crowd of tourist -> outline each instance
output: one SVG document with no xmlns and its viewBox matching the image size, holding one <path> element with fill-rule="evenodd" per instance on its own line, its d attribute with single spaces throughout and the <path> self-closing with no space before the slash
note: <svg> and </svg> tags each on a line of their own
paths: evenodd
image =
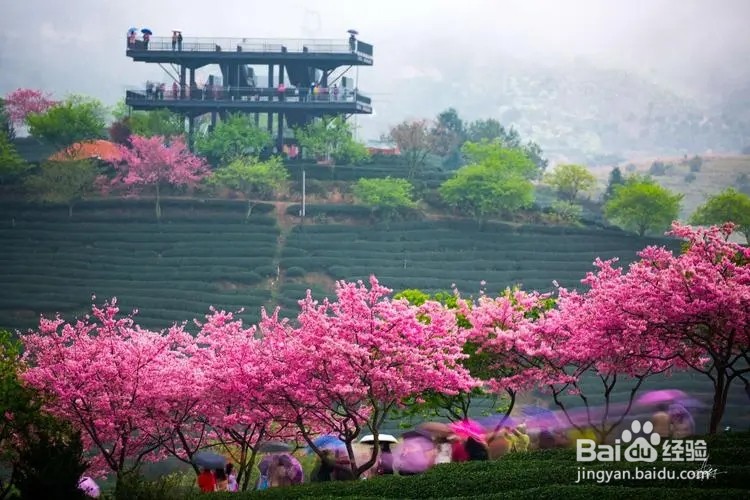
<svg viewBox="0 0 750 500">
<path fill-rule="evenodd" d="M 146 100 L 182 99 L 205 100 L 236 100 L 310 102 L 340 102 L 350 101 L 355 98 L 358 89 L 352 89 L 340 87 L 335 83 L 329 87 L 313 82 L 309 86 L 289 85 L 281 83 L 274 88 L 225 86 L 208 82 L 202 85 L 197 84 L 180 86 L 177 81 L 173 81 L 168 92 L 166 83 L 147 81 L 145 87 L 145 96 Z"/>
</svg>

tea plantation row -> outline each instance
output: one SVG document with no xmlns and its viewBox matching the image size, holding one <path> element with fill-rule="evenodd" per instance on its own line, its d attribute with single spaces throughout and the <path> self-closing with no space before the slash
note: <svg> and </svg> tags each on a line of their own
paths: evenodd
<svg viewBox="0 0 750 500">
<path fill-rule="evenodd" d="M 511 454 L 497 461 L 460 463 L 440 465 L 422 475 L 405 477 L 385 476 L 363 481 L 321 483 L 240 494 L 245 498 L 432 498 L 509 498 L 520 499 L 661 498 L 704 499 L 746 498 L 750 487 L 747 478 L 750 473 L 750 435 L 744 434 L 727 434 L 708 439 L 708 464 L 671 462 L 637 463 L 622 462 L 585 464 L 588 471 L 622 471 L 622 479 L 614 479 L 608 484 L 600 484 L 592 479 L 579 480 L 579 467 L 573 450 L 550 450 Z M 645 480 L 636 478 L 636 468 L 642 471 L 665 470 L 677 477 L 681 471 L 714 468 L 718 472 L 709 479 L 683 479 Z M 623 471 L 630 471 L 630 478 L 626 478 Z"/>
<path fill-rule="evenodd" d="M 260 306 L 271 298 L 267 287 L 260 286 L 264 280 L 277 274 L 273 261 L 279 234 L 275 219 L 262 214 L 273 208 L 270 204 L 257 210 L 246 225 L 242 221 L 244 203 L 202 203 L 192 200 L 175 200 L 164 203 L 165 218 L 160 225 L 154 221 L 152 201 L 103 200 L 78 207 L 72 220 L 62 216 L 64 210 L 20 204 L 0 205 L 2 211 L 0 265 L 0 326 L 8 328 L 33 328 L 39 315 L 59 312 L 69 319 L 89 310 L 94 294 L 98 303 L 115 295 L 124 311 L 139 309 L 137 321 L 145 327 L 163 328 L 175 321 L 187 321 L 204 316 L 211 305 L 232 310 L 246 309 L 241 316 L 248 321 L 257 321 Z"/>
</svg>

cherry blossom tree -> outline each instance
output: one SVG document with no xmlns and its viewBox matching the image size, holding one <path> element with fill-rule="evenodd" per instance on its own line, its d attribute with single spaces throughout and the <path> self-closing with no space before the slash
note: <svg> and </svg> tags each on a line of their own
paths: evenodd
<svg viewBox="0 0 750 500">
<path fill-rule="evenodd" d="M 336 290 L 337 301 L 315 301 L 309 291 L 301 303 L 296 326 L 278 317 L 278 309 L 271 317 L 264 313 L 261 323 L 266 353 L 271 375 L 265 389 L 278 398 L 278 403 L 289 408 L 286 418 L 293 418 L 303 438 L 318 453 L 311 439 L 314 432 L 324 431 L 337 434 L 346 445 L 355 478 L 372 467 L 377 459 L 380 426 L 393 409 L 407 400 L 429 390 L 451 394 L 470 389 L 478 384 L 459 362 L 466 356 L 461 352 L 466 336 L 457 326 L 454 313 L 435 301 L 429 301 L 417 307 L 404 300 L 390 300 L 390 290 L 380 285 L 375 277 L 371 277 L 369 289 L 362 281 L 356 283 L 338 282 Z M 364 429 L 373 434 L 375 445 L 370 459 L 365 464 L 355 464 L 352 444 Z"/>
<path fill-rule="evenodd" d="M 24 88 L 20 88 L 10 93 L 4 98 L 4 104 L 10 120 L 13 124 L 18 125 L 25 124 L 27 117 L 32 114 L 39 114 L 43 113 L 56 104 L 56 101 L 52 100 L 50 95 L 39 90 Z"/>
<path fill-rule="evenodd" d="M 156 136 L 148 138 L 132 134 L 130 138 L 131 147 L 119 145 L 119 156 L 112 161 L 119 173 L 111 183 L 115 186 L 119 185 L 132 190 L 138 190 L 151 186 L 155 191 L 156 203 L 155 207 L 157 220 L 161 218 L 161 207 L 160 202 L 161 190 L 165 185 L 182 186 L 192 186 L 196 184 L 209 174 L 209 169 L 204 159 L 191 153 L 181 137 L 175 137 L 167 144 L 163 136 Z"/>
<path fill-rule="evenodd" d="M 602 441 L 620 424 L 630 411 L 637 392 L 647 377 L 671 369 L 675 362 L 656 358 L 663 345 L 648 335 L 642 323 L 632 323 L 609 299 L 609 287 L 590 276 L 585 282 L 592 287 L 583 294 L 560 289 L 558 298 L 516 290 L 509 291 L 497 298 L 482 297 L 464 313 L 472 326 L 469 338 L 479 346 L 476 354 L 486 358 L 489 377 L 486 384 L 491 391 L 507 391 L 513 402 L 516 392 L 538 387 L 549 391 L 571 426 L 580 430 L 589 426 Z M 573 418 L 571 403 L 565 396 L 575 396 L 583 405 L 585 413 L 582 418 Z M 611 399 L 615 391 L 624 387 L 628 396 L 624 406 L 615 405 Z M 594 412 L 594 405 L 603 410 Z"/>
<path fill-rule="evenodd" d="M 603 441 L 624 421 L 631 409 L 638 391 L 648 377 L 676 368 L 674 359 L 662 359 L 658 356 L 664 350 L 664 343 L 649 334 L 642 322 L 634 322 L 618 308 L 618 303 L 614 301 L 606 284 L 595 280 L 591 275 L 583 281 L 592 288 L 581 294 L 560 289 L 556 308 L 545 313 L 535 324 L 531 331 L 535 338 L 524 350 L 542 361 L 541 365 L 531 370 L 539 377 L 540 385 L 549 389 L 556 404 L 563 412 L 571 426 L 579 430 L 588 427 Z M 565 400 L 564 395 L 573 396 L 581 402 L 585 411 L 580 418 L 572 419 L 572 403 Z M 615 404 L 612 397 L 617 390 L 627 394 L 624 404 Z"/>
<path fill-rule="evenodd" d="M 273 438 L 284 439 L 295 436 L 287 431 L 290 426 L 280 424 L 277 417 L 280 410 L 269 403 L 272 399 L 266 391 L 265 384 L 273 375 L 269 372 L 262 346 L 263 341 L 256 336 L 257 326 L 245 327 L 242 321 L 234 318 L 232 313 L 213 310 L 201 325 L 197 340 L 204 347 L 196 358 L 206 373 L 207 387 L 203 397 L 211 404 L 206 406 L 204 417 L 210 424 L 211 437 L 222 446 L 237 466 L 237 480 L 243 492 L 250 486 L 251 473 L 258 454 L 258 446 L 262 441 Z"/>
<path fill-rule="evenodd" d="M 197 475 L 199 471 L 193 460 L 195 453 L 212 445 L 210 427 L 208 417 L 214 409 L 215 401 L 209 397 L 209 386 L 210 380 L 203 364 L 202 350 L 191 336 L 182 336 L 174 342 L 170 350 L 163 355 L 159 364 L 154 374 L 157 378 L 150 393 L 150 406 L 145 409 L 148 421 L 142 430 L 156 442 L 160 442 L 162 451 L 193 467 Z"/>
<path fill-rule="evenodd" d="M 721 422 L 732 383 L 739 379 L 747 383 L 745 376 L 749 373 L 750 351 L 750 249 L 727 240 L 736 227 L 732 224 L 706 229 L 696 229 L 675 223 L 670 234 L 687 241 L 686 251 L 677 255 L 662 247 L 648 247 L 639 254 L 641 259 L 630 266 L 626 273 L 613 267 L 612 262 L 599 263 L 600 271 L 586 280 L 602 291 L 602 302 L 607 302 L 618 315 L 645 332 L 630 343 L 634 355 L 669 360 L 684 364 L 709 378 L 714 388 L 714 393 L 709 428 L 709 433 L 715 433 Z"/>
<path fill-rule="evenodd" d="M 181 327 L 175 326 L 161 333 L 145 330 L 136 325 L 131 316 L 118 317 L 119 310 L 114 299 L 101 307 L 93 306 L 91 315 L 70 323 L 65 322 L 59 317 L 52 319 L 41 318 L 38 330 L 22 336 L 26 351 L 24 357 L 31 367 L 22 375 L 25 382 L 50 396 L 47 408 L 50 413 L 68 420 L 83 433 L 84 443 L 96 456 L 92 464 L 95 474 L 104 474 L 108 470 L 116 474 L 118 481 L 126 474 L 134 470 L 144 459 L 157 459 L 165 437 L 154 433 L 154 408 L 162 407 L 166 393 L 183 391 L 184 387 L 179 379 L 164 378 L 165 369 L 179 358 L 184 347 L 190 345 L 191 337 Z"/>
<path fill-rule="evenodd" d="M 490 393 L 508 395 L 509 405 L 506 411 L 506 417 L 510 415 L 519 392 L 535 388 L 539 383 L 545 360 L 534 353 L 531 345 L 537 345 L 532 323 L 544 312 L 554 306 L 554 300 L 547 295 L 508 289 L 498 297 L 482 295 L 475 302 L 459 300 L 459 309 L 466 319 L 468 330 L 468 344 L 473 352 L 471 361 L 472 373 L 483 380 L 485 390 Z M 498 427 L 502 426 L 504 418 Z"/>
</svg>

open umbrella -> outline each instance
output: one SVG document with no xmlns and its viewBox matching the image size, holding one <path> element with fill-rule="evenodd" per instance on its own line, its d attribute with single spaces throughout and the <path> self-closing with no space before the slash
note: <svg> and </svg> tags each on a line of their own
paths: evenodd
<svg viewBox="0 0 750 500">
<path fill-rule="evenodd" d="M 431 439 L 415 433 L 416 435 L 405 438 L 401 443 L 397 444 L 392 454 L 393 458 L 393 468 L 402 474 L 415 474 L 423 472 L 433 465 L 435 457 L 435 446 Z"/>
<path fill-rule="evenodd" d="M 84 476 L 79 479 L 78 488 L 84 492 L 88 497 L 95 498 L 99 498 L 100 494 L 100 488 L 96 482 L 91 478 L 87 476 Z"/>
<path fill-rule="evenodd" d="M 152 35 L 153 33 L 150 29 L 146 28 L 142 29 L 141 28 L 141 33 L 145 34 Z"/>
<path fill-rule="evenodd" d="M 379 434 L 378 439 L 380 443 L 396 443 L 399 441 L 395 437 L 389 434 Z M 374 436 L 371 434 L 363 437 L 359 443 L 370 444 L 374 443 Z"/>
<path fill-rule="evenodd" d="M 210 452 L 198 452 L 193 457 L 193 463 L 198 466 L 208 469 L 223 469 L 227 462 L 225 457 L 216 453 Z"/>
<path fill-rule="evenodd" d="M 313 440 L 313 444 L 318 448 L 322 450 L 330 450 L 345 449 L 345 443 L 335 436 L 331 435 L 323 435 Z M 306 447 L 306 452 L 310 454 L 314 453 L 311 446 Z"/>
<path fill-rule="evenodd" d="M 258 447 L 259 452 L 267 453 L 271 453 L 288 452 L 292 450 L 292 446 L 286 443 L 278 441 L 268 441 L 260 444 Z"/>
<path fill-rule="evenodd" d="M 496 431 L 503 427 L 515 427 L 521 423 L 521 422 L 514 418 L 504 414 L 497 414 L 475 420 L 487 430 L 492 431 Z"/>
<path fill-rule="evenodd" d="M 299 461 L 289 454 L 285 453 L 280 455 L 267 455 L 262 458 L 257 467 L 261 475 L 266 476 L 269 474 L 269 470 L 273 461 L 278 460 L 287 470 L 291 472 L 290 479 L 293 484 L 301 484 L 304 480 L 304 474 L 303 469 Z"/>
<path fill-rule="evenodd" d="M 427 432 L 433 435 L 446 437 L 454 433 L 453 432 L 449 424 L 438 422 L 425 422 L 419 425 L 419 429 Z"/>
<path fill-rule="evenodd" d="M 666 389 L 664 390 L 656 390 L 650 391 L 644 394 L 636 400 L 636 403 L 643 405 L 649 405 L 670 404 L 668 403 L 687 401 L 691 399 L 684 391 L 673 389 Z"/>
<path fill-rule="evenodd" d="M 480 442 L 486 442 L 484 427 L 474 420 L 465 419 L 458 422 L 454 422 L 449 425 L 454 434 L 463 439 L 472 438 Z"/>
<path fill-rule="evenodd" d="M 560 420 L 555 412 L 546 408 L 535 406 L 525 406 L 521 411 L 525 418 L 528 429 L 539 429 L 556 428 L 561 425 Z"/>
<path fill-rule="evenodd" d="M 353 35 L 357 35 L 359 34 L 357 30 L 351 29 L 350 29 L 346 32 Z"/>
<path fill-rule="evenodd" d="M 131 33 L 136 33 L 138 30 L 139 29 L 135 27 L 131 27 L 128 31 L 129 35 Z"/>
</svg>

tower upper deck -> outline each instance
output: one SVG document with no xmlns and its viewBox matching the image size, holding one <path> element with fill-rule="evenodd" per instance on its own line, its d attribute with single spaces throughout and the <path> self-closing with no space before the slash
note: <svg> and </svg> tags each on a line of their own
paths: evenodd
<svg viewBox="0 0 750 500">
<path fill-rule="evenodd" d="M 248 64 L 274 64 L 303 63 L 323 69 L 346 65 L 357 66 L 373 66 L 373 46 L 358 40 L 350 42 L 345 39 L 274 39 L 185 37 L 181 44 L 173 44 L 172 37 L 152 37 L 147 45 L 140 39 L 127 46 L 126 55 L 135 61 L 157 63 L 177 63 L 192 67 L 199 67 L 204 65 L 229 63 Z"/>
</svg>

